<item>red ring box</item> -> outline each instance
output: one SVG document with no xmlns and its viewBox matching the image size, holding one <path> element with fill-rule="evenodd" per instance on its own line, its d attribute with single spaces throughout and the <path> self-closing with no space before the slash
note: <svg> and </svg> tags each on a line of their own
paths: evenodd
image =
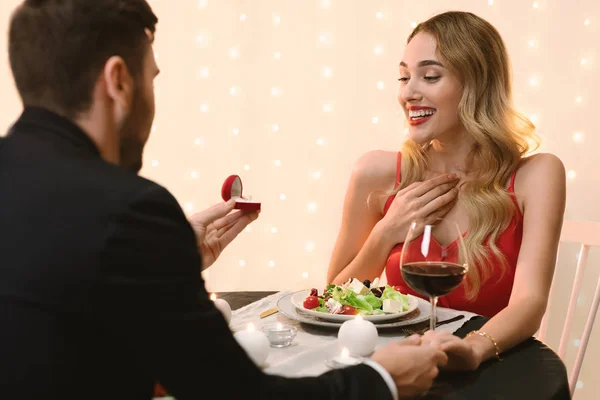
<svg viewBox="0 0 600 400">
<path fill-rule="evenodd" d="M 259 211 L 261 208 L 261 203 L 247 199 L 242 196 L 242 190 L 243 188 L 241 178 L 237 175 L 232 175 L 227 178 L 223 184 L 221 192 L 222 197 L 224 201 L 228 201 L 232 198 L 234 198 L 236 202 L 234 208 L 239 209 L 245 211 Z"/>
</svg>

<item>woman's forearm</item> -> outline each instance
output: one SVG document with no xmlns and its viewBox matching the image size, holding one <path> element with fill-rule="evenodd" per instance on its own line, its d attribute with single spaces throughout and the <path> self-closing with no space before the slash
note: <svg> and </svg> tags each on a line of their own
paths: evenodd
<svg viewBox="0 0 600 400">
<path fill-rule="evenodd" d="M 390 252 L 395 244 L 392 244 L 386 237 L 381 225 L 377 224 L 373 229 L 359 252 L 349 264 L 342 268 L 330 283 L 341 284 L 352 278 L 356 278 L 362 281 L 367 279 L 372 280 L 376 277 L 380 276 L 384 268 Z"/>
<path fill-rule="evenodd" d="M 480 330 L 486 333 L 495 340 L 499 348 L 500 352 L 506 351 L 526 340 L 535 334 L 539 328 L 541 320 L 545 311 L 546 303 L 545 299 L 528 298 L 524 298 L 510 304 L 503 310 L 487 322 Z M 496 356 L 496 350 L 492 340 L 484 336 L 477 335 L 473 335 L 465 339 L 471 343 L 479 363 L 481 363 Z"/>
</svg>

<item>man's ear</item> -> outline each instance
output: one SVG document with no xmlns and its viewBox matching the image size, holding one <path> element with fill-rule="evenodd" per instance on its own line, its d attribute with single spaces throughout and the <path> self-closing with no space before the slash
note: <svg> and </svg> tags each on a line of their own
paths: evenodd
<svg viewBox="0 0 600 400">
<path fill-rule="evenodd" d="M 133 100 L 134 86 L 134 81 L 132 76 L 123 59 L 118 56 L 112 56 L 106 63 L 104 67 L 103 74 L 105 85 L 107 95 L 118 105 L 122 107 L 125 111 L 130 109 Z"/>
</svg>

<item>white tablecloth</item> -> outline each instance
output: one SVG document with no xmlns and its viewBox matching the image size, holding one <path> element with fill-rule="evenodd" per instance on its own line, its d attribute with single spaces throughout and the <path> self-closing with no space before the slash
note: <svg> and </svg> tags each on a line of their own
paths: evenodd
<svg viewBox="0 0 600 400">
<path fill-rule="evenodd" d="M 285 348 L 270 348 L 270 352 L 264 367 L 264 372 L 293 377 L 318 375 L 328 370 L 325 361 L 339 353 L 337 338 L 337 329 L 301 324 L 297 321 L 289 318 L 279 312 L 263 319 L 259 317 L 260 313 L 266 310 L 275 308 L 278 299 L 290 292 L 282 291 L 264 298 L 234 311 L 230 324 L 233 331 L 247 328 L 248 323 L 253 323 L 258 330 L 264 325 L 280 322 L 295 326 L 298 331 L 293 344 Z M 462 314 L 466 317 L 458 321 L 441 326 L 436 329 L 454 332 L 476 314 L 439 307 L 437 311 L 437 320 L 442 320 Z M 399 330 L 379 329 L 379 346 L 389 341 L 401 339 L 405 337 Z"/>
</svg>

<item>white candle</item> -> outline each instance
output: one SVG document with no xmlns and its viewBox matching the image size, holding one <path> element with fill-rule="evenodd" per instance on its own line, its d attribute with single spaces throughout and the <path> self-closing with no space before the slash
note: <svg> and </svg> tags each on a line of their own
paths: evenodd
<svg viewBox="0 0 600 400">
<path fill-rule="evenodd" d="M 348 349 L 351 355 L 362 357 L 366 357 L 372 354 L 377 344 L 378 338 L 378 332 L 376 327 L 372 322 L 365 320 L 361 315 L 357 315 L 354 319 L 348 320 L 343 323 L 338 332 L 338 340 L 340 345 Z"/>
<path fill-rule="evenodd" d="M 234 337 L 258 367 L 263 366 L 268 356 L 270 348 L 270 344 L 266 335 L 262 332 L 255 329 L 254 325 L 250 323 L 246 330 L 242 330 L 234 333 Z"/>
<path fill-rule="evenodd" d="M 217 309 L 219 309 L 221 313 L 222 313 L 227 323 L 229 324 L 230 320 L 231 320 L 232 312 L 231 308 L 228 302 L 223 299 L 217 298 L 215 293 L 213 293 L 210 297 L 211 299 L 214 303 Z"/>
</svg>

